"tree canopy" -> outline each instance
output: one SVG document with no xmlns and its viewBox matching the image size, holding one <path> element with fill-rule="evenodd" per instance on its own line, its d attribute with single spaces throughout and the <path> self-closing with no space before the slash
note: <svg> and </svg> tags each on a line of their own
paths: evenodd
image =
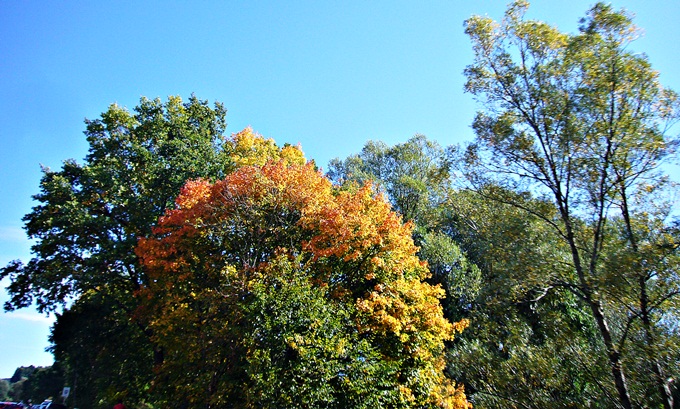
<svg viewBox="0 0 680 409">
<path fill-rule="evenodd" d="M 78 405 L 94 407 L 111 400 L 119 393 L 126 394 L 130 400 L 144 399 L 146 385 L 150 382 L 154 360 L 159 358 L 159 352 L 149 341 L 148 330 L 132 322 L 131 315 L 138 305 L 132 294 L 148 281 L 134 253 L 138 238 L 150 234 L 152 226 L 173 201 L 187 179 L 200 177 L 211 178 L 223 176 L 232 166 L 227 154 L 234 143 L 224 136 L 226 109 L 217 102 L 213 107 L 193 96 L 185 103 L 180 97 L 170 97 L 167 101 L 142 99 L 133 112 L 114 104 L 97 119 L 86 121 L 86 136 L 90 149 L 83 163 L 67 159 L 60 170 L 43 169 L 39 192 L 33 199 L 38 203 L 24 218 L 26 233 L 36 242 L 32 247 L 33 258 L 25 264 L 17 260 L 0 270 L 0 276 L 12 279 L 8 290 L 11 297 L 4 308 L 10 310 L 36 304 L 40 312 L 58 312 L 51 339 L 56 359 L 68 373 L 69 382 L 79 379 Z M 126 376 L 110 376 L 103 368 L 126 373 Z M 131 341 L 125 348 L 120 343 L 124 340 Z"/>
<path fill-rule="evenodd" d="M 2 269 L 2 277 L 11 277 L 9 291 L 13 298 L 5 304 L 6 309 L 22 308 L 35 302 L 40 311 L 52 311 L 87 291 L 115 287 L 129 293 L 145 283 L 146 279 L 139 269 L 132 251 L 138 238 L 148 234 L 152 225 L 174 199 L 187 178 L 216 177 L 225 174 L 230 165 L 224 156 L 225 109 L 218 103 L 212 109 L 206 102 L 193 97 L 185 104 L 179 97 L 171 97 L 166 103 L 143 98 L 134 113 L 114 104 L 99 119 L 86 121 L 86 135 L 90 148 L 83 165 L 68 159 L 58 172 L 44 167 L 39 193 L 33 197 L 38 204 L 24 217 L 27 235 L 37 242 L 32 248 L 34 256 L 26 265 L 16 261 Z"/>
<path fill-rule="evenodd" d="M 248 128 L 227 136 L 224 105 L 192 98 L 145 99 L 131 111 L 113 104 L 98 119 L 85 121 L 89 152 L 82 162 L 67 159 L 59 170 L 44 168 L 35 207 L 24 218 L 26 232 L 34 242 L 30 261 L 13 261 L 0 270 L 0 278 L 10 278 L 6 311 L 36 305 L 39 311 L 58 314 L 50 337 L 56 365 L 47 369 L 25 368 L 16 372 L 11 389 L 0 393 L 12 397 L 54 394 L 62 383 L 73 385 L 69 407 L 106 408 L 119 397 L 139 408 L 430 408 L 661 407 L 668 409 L 678 406 L 680 366 L 680 221 L 673 217 L 670 196 L 676 187 L 663 172 L 665 162 L 675 157 L 678 140 L 672 133 L 680 115 L 678 94 L 662 86 L 647 57 L 631 50 L 638 32 L 629 13 L 599 2 L 587 11 L 576 34 L 567 34 L 544 22 L 526 19 L 527 1 L 512 1 L 501 21 L 475 15 L 464 23 L 475 57 L 465 70 L 467 90 L 482 106 L 472 125 L 477 138 L 465 147 L 443 147 L 421 134 L 393 146 L 370 140 L 358 154 L 332 161 L 325 176 L 297 145 L 279 145 Z"/>
<path fill-rule="evenodd" d="M 140 290 L 139 297 L 144 300 L 139 313 L 155 331 L 155 342 L 162 346 L 166 356 L 158 371 L 157 387 L 166 388 L 169 401 L 186 400 L 189 406 L 230 407 L 468 407 L 463 391 L 444 375 L 444 342 L 466 326 L 465 321 L 452 324 L 444 318 L 439 300 L 443 295 L 442 290 L 423 281 L 429 275 L 425 264 L 418 259 L 411 235 L 411 229 L 369 185 L 337 189 L 309 163 L 305 164 L 297 157 L 267 161 L 263 166 L 244 165 L 215 183 L 199 180 L 187 183 L 177 200 L 176 208 L 161 218 L 151 237 L 141 240 L 136 251 L 150 277 L 149 285 Z M 196 382 L 180 391 L 175 388 L 178 378 L 193 372 Z"/>
<path fill-rule="evenodd" d="M 544 283 L 545 292 L 562 287 L 576 296 L 589 308 L 602 348 L 601 355 L 609 364 L 618 405 L 629 409 L 640 402 L 655 401 L 670 409 L 674 404 L 667 373 L 675 364 L 666 360 L 658 337 L 664 330 L 665 314 L 678 292 L 677 267 L 665 241 L 673 242 L 662 222 L 667 215 L 662 207 L 653 207 L 653 192 L 666 187 L 665 180 L 659 173 L 659 164 L 674 151 L 676 141 L 666 133 L 679 117 L 677 93 L 662 87 L 645 56 L 633 52 L 628 47 L 637 31 L 629 15 L 602 3 L 594 5 L 581 22 L 579 33 L 572 35 L 565 34 L 543 22 L 524 20 L 528 2 L 516 1 L 509 6 L 503 21 L 499 24 L 486 17 L 475 16 L 466 21 L 466 32 L 471 39 L 476 60 L 466 69 L 466 90 L 479 98 L 486 110 L 478 114 L 473 125 L 477 138 L 467 151 L 468 175 L 473 184 L 490 199 L 518 207 L 542 220 L 568 248 L 570 267 Z M 636 376 L 625 367 L 635 341 L 634 328 L 640 332 L 645 370 Z M 638 245 L 641 240 L 664 255 L 662 266 L 641 253 Z M 614 268 L 606 261 L 614 247 L 630 256 L 627 262 Z M 631 395 L 632 383 L 655 379 L 656 390 L 645 388 Z M 525 201 L 523 191 L 538 196 L 557 211 Z M 641 231 L 655 231 L 651 237 Z"/>
<path fill-rule="evenodd" d="M 423 281 L 429 276 L 426 266 L 417 258 L 410 228 L 370 186 L 334 187 L 294 145 L 279 146 L 249 129 L 224 137 L 225 111 L 219 103 L 213 108 L 194 97 L 185 103 L 173 96 L 166 102 L 143 99 L 133 114 L 113 104 L 98 120 L 86 121 L 90 151 L 82 165 L 69 159 L 60 171 L 45 169 L 37 206 L 25 217 L 27 233 L 37 240 L 29 263 L 13 262 L 1 271 L 12 280 L 7 309 L 22 308 L 35 301 L 40 311 L 59 311 L 51 338 L 61 374 L 78 385 L 73 405 L 99 407 L 121 396 L 131 403 L 172 406 L 251 407 L 257 406 L 358 407 L 467 407 L 464 391 L 445 376 L 444 343 L 465 327 L 465 321 L 452 324 L 444 318 L 440 302 L 442 290 Z"/>
</svg>

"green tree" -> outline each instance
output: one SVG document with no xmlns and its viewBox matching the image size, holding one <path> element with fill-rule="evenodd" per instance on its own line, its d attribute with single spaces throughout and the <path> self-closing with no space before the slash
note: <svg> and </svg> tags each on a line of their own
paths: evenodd
<svg viewBox="0 0 680 409">
<path fill-rule="evenodd" d="M 624 358 L 626 366 L 637 379 L 630 387 L 647 401 L 653 401 L 664 395 L 668 406 L 673 404 L 673 382 L 680 374 L 677 363 L 680 357 L 679 340 L 680 332 L 677 324 L 680 318 L 678 311 L 680 289 L 679 262 L 677 251 L 678 242 L 673 227 L 664 223 L 669 208 L 664 206 L 661 215 L 644 212 L 630 215 L 626 218 L 615 220 L 609 227 L 612 240 L 604 245 L 603 253 L 605 276 L 608 280 L 624 280 L 630 286 L 616 286 L 611 294 L 617 301 L 618 315 L 626 318 L 620 324 L 622 333 L 621 338 L 630 352 Z M 654 375 L 651 382 L 657 386 L 656 390 L 648 387 L 650 373 Z"/>
<path fill-rule="evenodd" d="M 193 96 L 187 104 L 177 97 L 171 97 L 167 103 L 143 98 L 133 114 L 114 104 L 97 120 L 88 120 L 86 134 L 90 147 L 84 166 L 67 159 L 59 172 L 44 168 L 40 193 L 33 198 L 39 203 L 25 218 L 27 235 L 39 241 L 31 249 L 36 256 L 25 265 L 17 261 L 2 269 L 2 277 L 11 277 L 11 283 L 8 289 L 12 298 L 4 307 L 11 309 L 26 307 L 35 301 L 40 311 L 52 311 L 70 299 L 90 290 L 96 290 L 102 286 L 120 288 L 127 294 L 144 284 L 145 277 L 138 270 L 132 249 L 138 238 L 149 234 L 151 226 L 173 201 L 184 182 L 191 178 L 223 175 L 226 163 L 222 151 L 225 109 L 218 104 L 213 109 Z"/>
<path fill-rule="evenodd" d="M 23 379 L 27 378 L 36 370 L 36 366 L 30 365 L 32 366 L 24 367 L 20 367 L 16 369 L 13 375 L 10 379 L 10 383 L 15 383 L 20 381 Z"/>
<path fill-rule="evenodd" d="M 12 383 L 11 386 L 9 394 L 9 398 L 13 401 L 14 401 L 18 402 L 22 400 L 23 392 L 23 386 L 26 380 L 27 379 L 23 379 L 15 383 Z"/>
<path fill-rule="evenodd" d="M 80 396 L 91 398 L 81 406 L 93 407 L 112 400 L 111 392 L 126 393 L 135 398 L 142 396 L 151 379 L 150 366 L 162 359 L 162 351 L 150 343 L 148 329 L 129 324 L 138 303 L 132 295 L 148 282 L 133 251 L 139 237 L 150 235 L 152 226 L 174 200 L 186 179 L 222 177 L 231 167 L 225 130 L 225 108 L 220 104 L 211 106 L 193 96 L 186 102 L 172 96 L 165 102 L 143 98 L 133 113 L 114 104 L 98 119 L 86 121 L 86 136 L 90 148 L 83 164 L 68 159 L 58 171 L 44 168 L 39 193 L 34 198 L 38 204 L 24 217 L 26 233 L 36 241 L 32 248 L 33 258 L 26 264 L 16 260 L 0 270 L 0 276 L 12 279 L 8 288 L 11 298 L 4 307 L 9 310 L 26 307 L 35 302 L 40 311 L 54 311 L 72 302 L 68 311 L 58 316 L 52 338 L 59 357 L 70 371 L 69 378 L 90 379 L 98 374 L 107 376 L 81 386 L 108 384 L 107 390 L 74 391 Z M 106 331 L 85 331 L 93 326 L 97 313 L 102 321 L 111 324 L 115 337 L 108 336 Z M 80 364 L 80 356 L 102 358 L 87 362 L 93 370 L 78 374 L 85 367 Z M 134 370 L 136 366 L 141 372 L 108 377 L 109 370 Z M 105 355 L 101 351 L 116 351 L 118 355 Z M 139 385 L 130 385 L 129 379 L 139 380 Z M 148 364 L 131 364 L 140 360 Z M 126 349 L 120 349 L 124 339 Z"/>
<path fill-rule="evenodd" d="M 7 401 L 9 397 L 10 385 L 9 381 L 5 379 L 1 379 L 3 380 L 0 380 L 0 400 L 3 401 Z"/>
<path fill-rule="evenodd" d="M 38 403 L 50 398 L 56 401 L 61 395 L 62 390 L 65 385 L 64 374 L 63 368 L 59 367 L 59 363 L 48 367 L 39 367 L 27 378 L 23 382 L 21 393 L 21 400 L 25 402 L 29 400 Z"/>
<path fill-rule="evenodd" d="M 662 323 L 644 316 L 664 311 L 677 292 L 673 287 L 650 302 L 648 289 L 658 274 L 674 277 L 675 269 L 654 269 L 654 275 L 632 266 L 638 279 L 634 285 L 626 272 L 613 272 L 603 265 L 610 243 L 620 239 L 607 226 L 620 218 L 627 227 L 627 246 L 633 254 L 637 253 L 632 226 L 635 213 L 644 212 L 645 193 L 654 190 L 664 179 L 657 174 L 659 164 L 672 153 L 675 143 L 666 134 L 678 115 L 676 94 L 661 87 L 646 58 L 627 49 L 636 32 L 629 16 L 601 3 L 596 4 L 584 18 L 578 35 L 567 35 L 542 22 L 523 20 L 529 3 L 518 1 L 510 5 L 501 25 L 478 15 L 466 21 L 466 31 L 472 41 L 475 60 L 466 70 L 466 90 L 479 98 L 488 110 L 478 114 L 473 125 L 478 140 L 467 151 L 470 181 L 483 188 L 488 198 L 516 206 L 536 216 L 552 229 L 569 250 L 571 268 L 556 277 L 550 287 L 567 289 L 587 306 L 605 352 L 603 357 L 610 368 L 618 405 L 630 409 L 636 401 L 655 401 L 670 409 L 673 403 L 663 363 L 654 336 L 647 338 L 647 354 L 635 357 L 646 362 L 657 387 L 633 397 L 625 364 L 631 352 L 626 343 L 631 333 L 625 329 L 642 321 L 642 332 Z M 529 191 L 555 206 L 557 213 L 553 216 L 528 206 L 517 192 Z M 636 292 L 637 306 L 632 314 L 618 312 L 616 293 L 622 289 Z M 638 209 L 632 207 L 631 197 L 640 197 Z"/>
<path fill-rule="evenodd" d="M 353 155 L 343 160 L 337 158 L 330 161 L 329 166 L 328 177 L 336 183 L 348 182 L 363 183 L 367 181 L 375 182 L 379 190 L 385 192 L 390 202 L 406 221 L 414 221 L 418 227 L 425 229 L 436 222 L 436 213 L 441 205 L 446 199 L 451 181 L 451 164 L 446 150 L 423 135 L 416 135 L 403 144 L 388 146 L 382 142 L 369 141 L 363 148 L 360 154 Z"/>
<path fill-rule="evenodd" d="M 538 218 L 515 207 L 489 200 L 477 192 L 462 190 L 450 196 L 447 230 L 465 252 L 469 260 L 479 266 L 482 276 L 480 288 L 468 316 L 472 325 L 449 347 L 449 369 L 455 379 L 465 383 L 468 392 L 476 407 L 492 408 L 597 407 L 612 407 L 606 396 L 609 391 L 600 384 L 608 377 L 608 368 L 592 359 L 593 350 L 598 351 L 596 329 L 582 303 L 566 289 L 554 286 L 554 279 L 565 271 L 569 252 L 552 230 Z M 522 202 L 536 210 L 543 208 L 543 212 L 556 211 L 552 207 L 527 195 Z"/>
<path fill-rule="evenodd" d="M 468 262 L 464 254 L 448 233 L 446 224 L 449 198 L 453 191 L 452 150 L 443 148 L 423 135 L 416 135 L 402 144 L 389 146 L 381 142 L 369 141 L 359 154 L 352 155 L 343 160 L 333 159 L 329 165 L 328 177 L 336 183 L 360 183 L 371 182 L 375 184 L 377 191 L 385 193 L 395 211 L 401 214 L 404 220 L 415 223 L 413 239 L 420 248 L 419 256 L 428 262 L 431 274 L 430 282 L 443 285 L 447 295 L 443 301 L 446 317 L 455 320 L 463 319 L 479 289 L 480 271 L 474 264 Z"/>
<path fill-rule="evenodd" d="M 98 292 L 92 291 L 82 295 L 76 303 L 63 313 L 59 313 L 50 334 L 51 350 L 55 357 L 55 363 L 67 363 L 65 384 L 73 388 L 68 402 L 74 407 L 87 407 L 108 406 L 117 397 L 124 397 L 127 402 L 149 402 L 149 386 L 153 372 L 154 360 L 148 336 L 126 310 L 122 309 L 113 300 L 115 296 L 103 289 Z"/>
</svg>

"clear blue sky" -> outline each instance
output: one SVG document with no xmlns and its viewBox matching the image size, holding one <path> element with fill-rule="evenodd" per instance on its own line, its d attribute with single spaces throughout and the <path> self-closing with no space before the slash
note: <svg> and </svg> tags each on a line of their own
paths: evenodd
<svg viewBox="0 0 680 409">
<path fill-rule="evenodd" d="M 471 97 L 463 93 L 463 69 L 472 59 L 469 41 L 463 33 L 463 20 L 476 13 L 501 19 L 507 1 L 200 1 L 64 1 L 60 2 L 0 0 L 0 252 L 0 266 L 16 258 L 26 261 L 30 256 L 30 244 L 23 235 L 21 217 L 32 209 L 31 195 L 38 192 L 41 164 L 57 169 L 65 158 L 82 159 L 86 153 L 83 118 L 95 118 L 113 102 L 133 109 L 141 96 L 166 98 L 170 94 L 222 102 L 228 107 L 228 132 L 236 132 L 247 126 L 281 143 L 300 143 L 307 156 L 325 168 L 329 159 L 358 152 L 369 138 L 397 144 L 420 132 L 446 146 L 472 140 L 470 126 L 476 107 Z M 673 0 L 623 0 L 612 3 L 634 12 L 646 35 L 632 46 L 637 51 L 646 52 L 665 85 L 680 91 L 680 2 Z M 51 319 L 25 309 L 15 313 L 0 313 L 0 377 L 10 377 L 18 365 L 51 365 L 51 356 L 45 352 Z M 534 0 L 528 16 L 548 22 L 564 31 L 575 32 L 578 20 L 594 1 Z M 0 303 L 7 299 L 6 291 L 0 289 Z"/>
</svg>

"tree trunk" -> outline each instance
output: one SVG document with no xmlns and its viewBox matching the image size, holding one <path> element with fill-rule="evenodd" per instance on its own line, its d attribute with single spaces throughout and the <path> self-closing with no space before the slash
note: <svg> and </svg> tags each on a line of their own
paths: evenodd
<svg viewBox="0 0 680 409">
<path fill-rule="evenodd" d="M 653 372 L 655 376 L 659 394 L 663 404 L 664 409 L 673 409 L 674 405 L 674 400 L 672 392 L 665 378 L 663 369 L 653 353 L 654 339 L 650 315 L 649 303 L 649 299 L 647 291 L 647 278 L 643 271 L 638 271 L 639 301 L 640 314 L 642 321 L 645 334 L 645 351 Z M 638 253 L 639 251 L 638 243 L 633 231 L 632 226 L 625 187 L 623 184 L 620 190 L 622 200 L 621 205 L 622 214 L 625 222 L 629 241 L 633 252 Z M 640 264 L 636 268 L 641 269 Z"/>
<path fill-rule="evenodd" d="M 611 332 L 604 314 L 600 300 L 596 298 L 596 294 L 592 289 L 586 277 L 572 227 L 571 221 L 565 207 L 561 207 L 562 213 L 562 218 L 565 223 L 567 242 L 570 248 L 575 269 L 579 278 L 580 286 L 580 290 L 590 309 L 598 327 L 599 333 L 606 348 L 609 362 L 619 398 L 619 402 L 622 408 L 627 409 L 632 409 L 632 405 L 625 375 L 621 361 L 620 353 L 613 342 Z"/>
<path fill-rule="evenodd" d="M 654 339 L 648 304 L 648 297 L 646 289 L 646 281 L 644 276 L 640 275 L 639 279 L 640 293 L 640 309 L 643 326 L 645 333 L 645 342 L 646 340 L 645 350 L 655 376 L 657 383 L 658 391 L 662 400 L 664 409 L 673 409 L 674 405 L 674 400 L 673 395 L 667 382 L 666 382 L 663 369 L 654 355 L 652 350 L 654 343 Z"/>
<path fill-rule="evenodd" d="M 625 375 L 621 362 L 620 352 L 617 349 L 612 340 L 611 333 L 606 319 L 602 310 L 601 303 L 597 300 L 593 300 L 591 294 L 587 298 L 590 307 L 597 324 L 601 336 L 607 350 L 608 358 L 615 384 L 621 406 L 626 409 L 632 409 L 632 405 Z"/>
</svg>

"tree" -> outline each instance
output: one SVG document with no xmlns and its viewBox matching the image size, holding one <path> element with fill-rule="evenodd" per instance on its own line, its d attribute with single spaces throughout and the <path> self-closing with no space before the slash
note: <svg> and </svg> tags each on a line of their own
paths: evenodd
<svg viewBox="0 0 680 409">
<path fill-rule="evenodd" d="M 98 292 L 92 291 L 82 295 L 77 302 L 67 310 L 58 314 L 50 335 L 51 351 L 55 357 L 55 363 L 67 363 L 65 384 L 72 387 L 72 392 L 69 397 L 69 404 L 74 407 L 88 407 L 108 406 L 119 397 L 124 397 L 127 402 L 148 402 L 150 398 L 148 390 L 153 372 L 153 350 L 147 346 L 152 344 L 145 333 L 126 310 L 120 308 L 114 300 L 116 296 L 103 289 Z"/>
<path fill-rule="evenodd" d="M 20 381 L 23 379 L 27 378 L 36 370 L 36 366 L 30 365 L 32 366 L 24 367 L 18 367 L 15 371 L 13 375 L 10 379 L 10 383 L 15 383 Z"/>
<path fill-rule="evenodd" d="M 638 254 L 632 220 L 644 212 L 645 194 L 659 187 L 663 179 L 658 173 L 658 165 L 674 151 L 675 142 L 666 133 L 678 116 L 676 93 L 661 87 L 646 58 L 626 49 L 636 32 L 629 16 L 601 3 L 595 5 L 583 20 L 579 34 L 567 35 L 542 22 L 523 20 L 529 3 L 518 1 L 510 5 L 500 26 L 488 18 L 476 16 L 466 21 L 466 32 L 472 40 L 475 62 L 466 68 L 466 90 L 479 98 L 488 110 L 478 114 L 473 125 L 478 140 L 468 148 L 469 178 L 477 186 L 483 186 L 488 197 L 520 208 L 536 216 L 552 229 L 569 250 L 571 269 L 556 277 L 546 290 L 567 289 L 587 306 L 601 342 L 616 391 L 618 405 L 629 409 L 638 400 L 653 400 L 669 408 L 674 404 L 667 380 L 662 374 L 673 366 L 665 367 L 654 337 L 647 337 L 647 354 L 635 357 L 644 361 L 656 386 L 656 393 L 648 388 L 642 395 L 632 396 L 625 364 L 629 356 L 626 342 L 633 324 L 642 323 L 642 331 L 656 336 L 662 321 L 644 318 L 652 311 L 662 316 L 677 293 L 676 267 L 657 264 L 652 275 L 635 262 L 631 267 L 637 279 L 634 285 L 629 272 L 613 272 L 604 265 L 606 253 L 613 241 Z M 515 192 L 529 191 L 555 206 L 558 212 L 554 216 L 526 205 Z M 621 291 L 635 294 L 635 309 L 618 310 L 618 299 L 613 295 Z M 650 302 L 648 289 L 659 277 L 672 284 Z M 627 241 L 623 244 L 609 226 L 620 219 L 625 227 Z M 629 199 L 633 197 L 639 197 L 637 208 Z"/>
<path fill-rule="evenodd" d="M 222 178 L 232 167 L 228 151 L 233 144 L 224 136 L 226 111 L 220 103 L 211 106 L 193 96 L 185 103 L 178 97 L 170 97 L 167 102 L 143 98 L 134 113 L 114 104 L 99 119 L 86 121 L 86 135 L 90 150 L 82 165 L 68 159 L 57 172 L 44 167 L 39 192 L 34 198 L 38 204 L 24 217 L 26 233 L 36 241 L 32 248 L 33 258 L 26 264 L 16 260 L 0 270 L 0 277 L 8 277 L 12 280 L 8 290 L 12 298 L 4 305 L 7 310 L 26 307 L 35 302 L 40 311 L 54 311 L 72 302 L 70 310 L 58 316 L 52 339 L 65 367 L 74 372 L 68 378 L 78 377 L 84 380 L 100 372 L 76 373 L 85 367 L 78 365 L 80 356 L 105 358 L 88 362 L 91 368 L 109 367 L 131 369 L 125 362 L 147 361 L 150 369 L 154 360 L 162 360 L 162 352 L 151 343 L 146 329 L 130 321 L 137 306 L 133 294 L 148 281 L 134 253 L 138 238 L 151 234 L 151 227 L 173 201 L 187 178 Z M 113 398 L 109 393 L 127 393 L 131 396 L 143 396 L 152 374 L 145 369 L 139 373 L 127 373 L 99 379 L 98 383 L 108 383 L 107 390 L 74 391 L 80 396 L 93 398 L 82 406 L 94 407 Z M 83 330 L 91 327 L 94 314 L 110 314 L 98 317 L 118 331 L 116 339 L 106 336 L 106 332 Z M 128 379 L 141 379 L 133 392 Z M 136 341 L 120 349 L 120 339 Z M 123 354 L 114 356 L 101 353 L 114 350 Z"/>
<path fill-rule="evenodd" d="M 248 408 L 253 407 L 469 407 L 462 389 L 444 376 L 444 343 L 465 327 L 465 321 L 452 324 L 443 317 L 440 301 L 442 290 L 423 281 L 429 273 L 417 256 L 410 229 L 380 196 L 375 197 L 372 186 L 336 188 L 299 155 L 281 155 L 261 165 L 244 165 L 214 184 L 201 179 L 186 184 L 173 209 L 160 219 L 152 237 L 141 240 L 136 250 L 151 280 L 138 294 L 143 301 L 138 315 L 147 322 L 166 354 L 155 382 L 166 395 L 163 405 L 184 404 L 191 406 Z M 185 373 L 191 373 L 196 380 L 176 394 Z"/>
<path fill-rule="evenodd" d="M 219 103 L 213 111 L 205 102 L 193 97 L 187 104 L 177 97 L 171 97 L 167 103 L 142 98 L 135 115 L 114 104 L 97 120 L 87 121 L 86 135 L 90 147 L 84 166 L 67 159 L 59 172 L 44 168 L 40 194 L 33 197 L 39 204 L 25 218 L 27 235 L 39 241 L 31 248 L 35 256 L 27 265 L 15 261 L 2 270 L 2 276 L 13 279 L 8 289 L 13 298 L 4 307 L 10 309 L 26 307 L 35 301 L 40 311 L 52 311 L 70 299 L 101 286 L 121 288 L 125 292 L 134 291 L 144 283 L 145 278 L 138 270 L 132 250 L 138 238 L 149 234 L 151 226 L 173 200 L 186 180 L 192 178 L 224 175 L 225 162 L 222 149 L 225 111 Z"/>
<path fill-rule="evenodd" d="M 625 359 L 626 366 L 642 385 L 632 384 L 638 394 L 649 401 L 656 400 L 658 396 L 666 397 L 666 406 L 671 406 L 675 400 L 672 392 L 673 380 L 679 375 L 677 363 L 680 356 L 679 344 L 678 308 L 680 290 L 679 261 L 677 251 L 678 242 L 673 232 L 675 228 L 664 223 L 669 207 L 664 206 L 660 215 L 652 212 L 636 212 L 623 219 L 615 220 L 609 228 L 612 239 L 603 250 L 605 276 L 610 280 L 623 279 L 630 286 L 617 286 L 612 292 L 617 301 L 618 314 L 626 318 L 620 325 L 622 329 L 621 339 L 627 343 L 626 348 L 630 351 Z M 657 386 L 656 390 L 649 388 L 649 373 L 653 374 L 651 383 Z"/>
<path fill-rule="evenodd" d="M 466 391 L 477 408 L 515 408 L 576 407 L 607 408 L 612 406 L 608 394 L 616 392 L 601 384 L 608 378 L 608 367 L 593 359 L 594 352 L 601 353 L 594 325 L 582 303 L 565 288 L 551 288 L 554 279 L 569 267 L 563 261 L 569 258 L 569 251 L 550 228 L 538 218 L 515 207 L 487 199 L 483 193 L 460 190 L 451 196 L 446 226 L 451 237 L 458 242 L 470 261 L 479 266 L 482 277 L 479 290 L 468 314 L 471 325 L 448 349 L 449 370 L 454 378 L 466 385 Z M 522 202 L 528 207 L 549 211 L 551 207 L 528 196 Z"/>
<path fill-rule="evenodd" d="M 383 192 L 394 208 L 406 220 L 414 223 L 413 240 L 420 247 L 419 256 L 428 262 L 431 275 L 428 281 L 433 284 L 441 284 L 448 296 L 442 300 L 446 317 L 453 320 L 463 319 L 479 288 L 480 272 L 476 266 L 468 262 L 464 254 L 446 231 L 447 210 L 453 189 L 452 160 L 452 149 L 443 149 L 440 145 L 423 135 L 416 135 L 404 143 L 390 146 L 381 142 L 369 141 L 363 148 L 360 154 L 353 155 L 343 160 L 333 159 L 329 165 L 328 177 L 336 183 L 359 183 L 372 182 L 378 192 Z"/>
<path fill-rule="evenodd" d="M 1 380 L 0 381 L 0 401 L 7 401 L 9 396 L 10 388 L 10 384 L 8 380 L 4 379 L 3 379 Z"/>
<path fill-rule="evenodd" d="M 435 142 L 422 135 L 415 135 L 406 142 L 391 147 L 381 142 L 369 141 L 363 148 L 360 154 L 351 156 L 342 161 L 336 158 L 329 163 L 328 177 L 336 183 L 349 181 L 360 183 L 368 181 L 375 182 L 378 189 L 385 193 L 397 212 L 401 214 L 405 221 L 412 221 L 426 229 L 431 224 L 436 223 L 435 215 L 439 207 L 446 199 L 451 180 L 449 154 Z"/>
<path fill-rule="evenodd" d="M 15 383 L 12 383 L 11 386 L 9 393 L 9 398 L 14 401 L 18 402 L 22 400 L 23 392 L 23 386 L 26 380 L 24 379 L 20 381 Z"/>
<path fill-rule="evenodd" d="M 61 393 L 65 385 L 63 368 L 59 367 L 59 363 L 48 367 L 38 367 L 29 377 L 24 380 L 21 391 L 21 400 L 25 402 L 29 400 L 33 402 L 41 402 L 47 398 L 51 398 L 55 400 L 61 396 Z"/>
</svg>

